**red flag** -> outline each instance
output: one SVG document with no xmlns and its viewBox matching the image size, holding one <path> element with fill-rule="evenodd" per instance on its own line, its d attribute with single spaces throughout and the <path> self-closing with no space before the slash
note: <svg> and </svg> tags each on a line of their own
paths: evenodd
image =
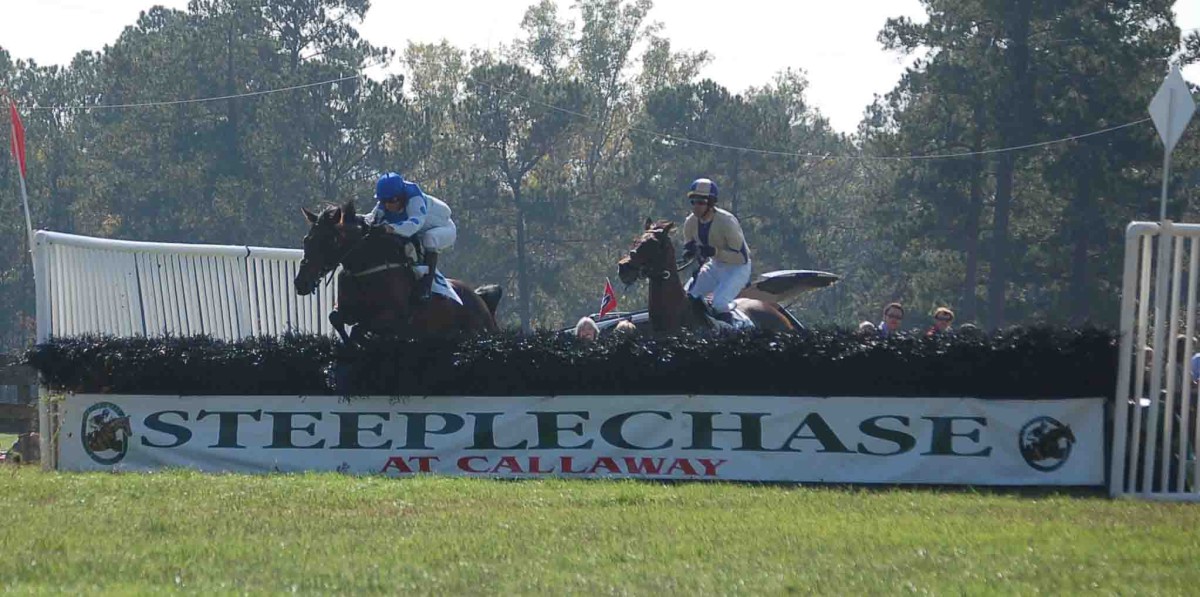
<svg viewBox="0 0 1200 597">
<path fill-rule="evenodd" d="M 12 154 L 18 163 L 22 178 L 26 176 L 25 138 L 23 126 L 16 108 L 15 103 L 10 100 L 10 114 L 12 131 L 11 138 L 11 148 Z"/>
<path fill-rule="evenodd" d="M 598 317 L 602 317 L 616 308 L 618 303 L 615 293 L 610 281 L 606 277 L 606 283 L 604 293 L 601 302 Z"/>
</svg>

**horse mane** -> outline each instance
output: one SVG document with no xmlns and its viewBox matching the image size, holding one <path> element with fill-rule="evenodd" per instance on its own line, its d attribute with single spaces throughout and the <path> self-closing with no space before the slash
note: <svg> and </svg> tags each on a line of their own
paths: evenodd
<svg viewBox="0 0 1200 597">
<path fill-rule="evenodd" d="M 650 227 L 644 230 L 637 238 L 633 244 L 636 246 L 653 239 L 658 235 L 668 231 L 675 225 L 672 221 L 663 219 L 653 223 Z"/>
<path fill-rule="evenodd" d="M 342 219 L 342 213 L 353 206 L 352 202 L 348 202 L 342 205 L 330 204 L 326 203 L 318 218 L 318 222 L 337 225 Z M 364 214 L 355 213 L 354 217 L 357 222 L 361 224 L 364 219 Z"/>
</svg>

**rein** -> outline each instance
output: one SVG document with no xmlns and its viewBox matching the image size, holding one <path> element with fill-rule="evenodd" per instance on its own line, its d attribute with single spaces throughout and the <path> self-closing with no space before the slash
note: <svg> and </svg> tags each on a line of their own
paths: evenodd
<svg viewBox="0 0 1200 597">
<path fill-rule="evenodd" d="M 336 261 L 334 266 L 330 268 L 318 276 L 314 283 L 314 288 L 318 287 L 323 280 L 327 288 L 332 281 L 334 273 L 339 265 L 354 277 L 364 277 L 387 270 L 401 268 L 406 266 L 406 264 L 389 262 L 357 272 L 353 271 L 344 264 L 345 260 L 357 251 L 368 237 L 370 231 L 363 235 L 347 248 Z M 365 227 L 362 222 L 359 222 L 360 229 Z"/>
<path fill-rule="evenodd" d="M 665 268 L 660 270 L 653 275 L 649 272 L 647 267 L 644 266 L 640 268 L 639 276 L 650 280 L 659 279 L 664 281 L 670 279 L 672 273 L 680 273 L 692 265 L 697 260 L 693 257 L 681 263 L 677 263 L 674 272 Z"/>
<path fill-rule="evenodd" d="M 376 273 L 392 269 L 402 268 L 406 266 L 405 264 L 393 263 L 383 263 L 385 264 L 378 265 L 359 272 L 350 272 L 353 277 L 364 277 Z"/>
</svg>

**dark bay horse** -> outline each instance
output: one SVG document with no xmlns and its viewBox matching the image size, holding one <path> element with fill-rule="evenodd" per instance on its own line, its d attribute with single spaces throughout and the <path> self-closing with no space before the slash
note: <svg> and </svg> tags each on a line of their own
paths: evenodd
<svg viewBox="0 0 1200 597">
<path fill-rule="evenodd" d="M 706 316 L 693 307 L 693 303 L 687 297 L 678 273 L 675 250 L 670 236 L 674 223 L 662 221 L 653 224 L 647 219 L 646 228 L 627 255 L 618 262 L 618 275 L 622 282 L 628 285 L 643 277 L 649 280 L 649 316 L 652 329 L 656 332 L 672 332 L 684 327 L 705 329 L 712 327 Z M 775 303 L 749 298 L 736 298 L 735 303 L 737 309 L 747 315 L 758 329 L 781 331 L 793 330 L 794 326 Z"/>
<path fill-rule="evenodd" d="M 444 335 L 459 332 L 496 331 L 495 311 L 502 294 L 500 287 L 491 285 L 476 289 L 458 280 L 447 279 L 464 303 L 460 304 L 437 293 L 426 303 L 414 298 L 417 279 L 412 267 L 415 251 L 407 240 L 372 229 L 355 213 L 353 204 L 349 202 L 342 206 L 329 206 L 318 215 L 302 209 L 311 226 L 303 242 L 304 256 L 294 282 L 296 293 L 302 296 L 312 293 L 323 278 L 341 265 L 336 308 L 330 315 L 330 321 L 344 341 L 350 341 L 344 325 L 355 325 L 354 335 L 369 331 L 377 333 L 422 336 Z"/>
</svg>

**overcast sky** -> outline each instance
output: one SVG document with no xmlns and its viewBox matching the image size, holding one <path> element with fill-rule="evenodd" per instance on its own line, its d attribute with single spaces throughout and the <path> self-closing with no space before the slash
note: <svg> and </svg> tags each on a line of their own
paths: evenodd
<svg viewBox="0 0 1200 597">
<path fill-rule="evenodd" d="M 702 73 L 736 92 L 769 82 L 775 73 L 790 67 L 806 70 L 810 85 L 807 100 L 829 118 L 836 129 L 852 133 L 874 95 L 887 93 L 898 80 L 909 59 L 883 49 L 875 38 L 887 18 L 899 16 L 923 17 L 918 0 L 657 0 L 649 18 L 664 23 L 663 33 L 677 49 L 706 50 L 715 58 Z M 140 12 L 156 3 L 147 0 L 0 0 L 0 44 L 15 58 L 31 58 L 42 64 L 65 64 L 79 50 L 99 50 L 116 39 L 124 27 L 135 22 Z M 524 11 L 535 0 L 432 0 L 425 2 L 375 0 L 359 30 L 371 43 L 402 49 L 408 41 L 435 42 L 445 38 L 456 46 L 493 48 L 516 38 Z M 1200 28 L 1200 0 L 1180 0 L 1175 8 L 1180 28 Z M 1185 78 L 1200 83 L 1200 66 L 1185 70 Z M 169 0 L 157 3 L 183 10 L 187 0 Z M 574 1 L 557 0 L 565 12 Z"/>
</svg>

